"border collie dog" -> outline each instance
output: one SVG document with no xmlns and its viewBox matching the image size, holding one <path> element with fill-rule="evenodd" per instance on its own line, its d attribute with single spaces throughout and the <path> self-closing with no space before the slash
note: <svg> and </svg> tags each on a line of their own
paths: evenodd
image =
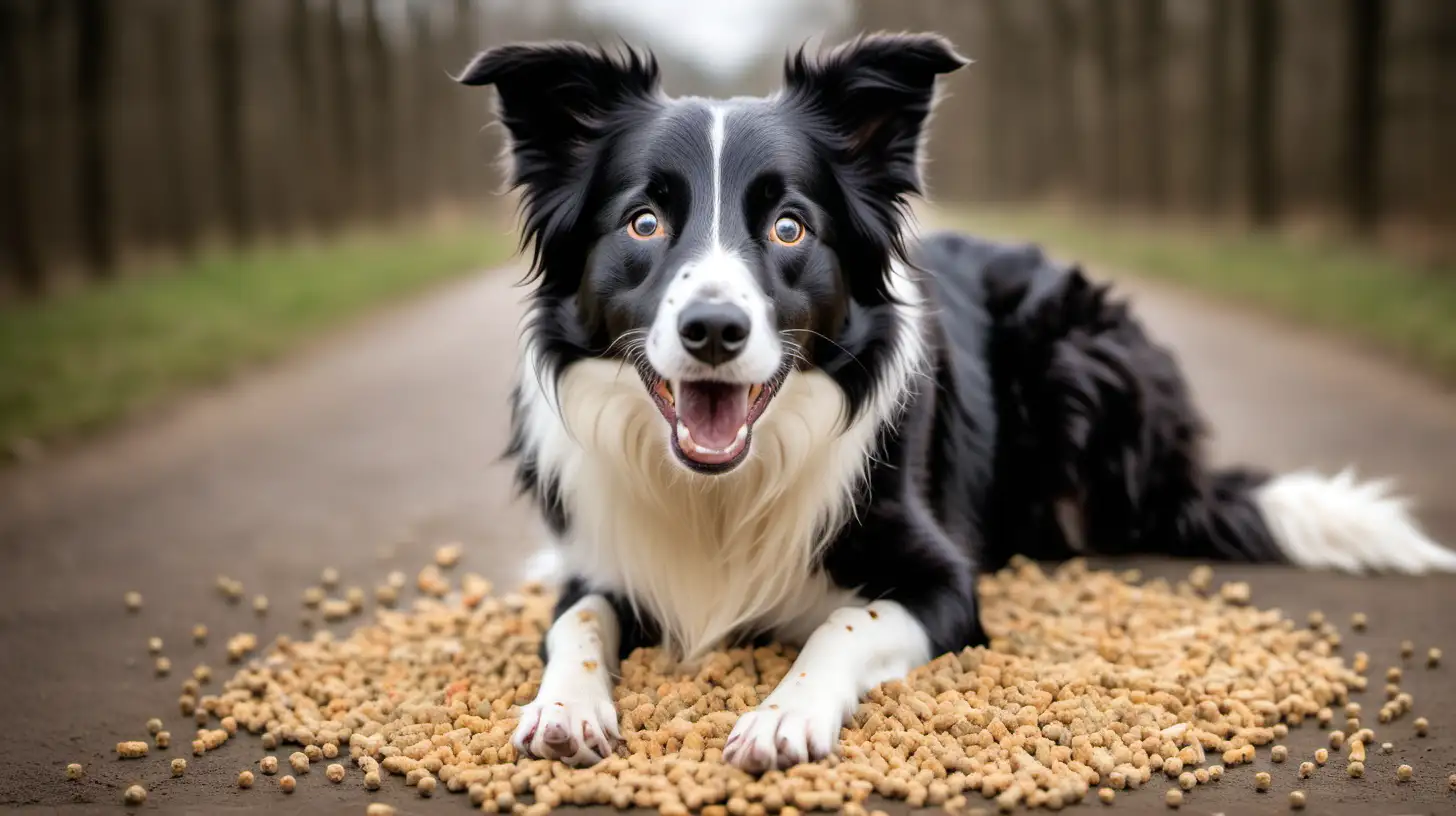
<svg viewBox="0 0 1456 816">
<path fill-rule="evenodd" d="M 787 58 L 783 90 L 768 98 L 669 98 L 651 53 L 550 42 L 507 45 L 479 54 L 457 80 L 496 89 L 511 182 L 522 193 L 523 245 L 532 246 L 531 296 L 513 399 L 512 456 L 521 488 L 533 498 L 555 539 L 563 581 L 538 697 L 521 711 L 515 744 L 526 755 L 588 765 L 614 752 L 620 738 L 610 685 L 617 660 L 637 647 L 661 644 L 688 662 L 722 645 L 771 639 L 803 645 L 792 670 L 756 710 L 741 716 L 725 746 L 724 761 L 755 772 L 825 757 L 863 693 L 943 653 L 987 642 L 977 608 L 976 576 L 1020 553 L 1039 559 L 1141 553 L 1351 569 L 1456 570 L 1456 555 L 1429 541 L 1383 485 L 1302 473 L 1278 477 L 1209 468 L 1199 453 L 1203 427 L 1172 355 L 1149 339 L 1127 307 L 1076 268 L 1057 265 L 1032 246 L 1001 245 L 958 234 L 911 235 L 909 205 L 922 191 L 922 141 L 939 78 L 967 63 L 938 35 L 875 34 L 822 53 Z"/>
</svg>

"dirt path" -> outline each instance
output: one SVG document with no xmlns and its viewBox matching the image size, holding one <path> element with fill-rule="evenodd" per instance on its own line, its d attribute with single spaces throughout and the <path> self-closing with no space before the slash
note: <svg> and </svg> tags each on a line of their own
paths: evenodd
<svg viewBox="0 0 1456 816">
<path fill-rule="evenodd" d="M 483 274 L 341 335 L 291 362 L 186 402 L 91 445 L 0 477 L 0 720 L 10 737 L 0 749 L 0 804 L 115 813 L 122 787 L 140 779 L 153 790 L 149 806 L 173 812 L 362 813 L 364 796 L 358 785 L 328 786 L 316 778 L 288 800 L 273 790 L 235 791 L 230 781 L 261 754 L 255 740 L 194 760 L 187 780 L 167 780 L 163 762 L 119 763 L 108 748 L 141 733 L 148 717 L 163 716 L 174 734 L 191 735 L 174 704 L 179 678 L 153 679 L 146 637 L 161 636 L 179 675 L 203 661 L 224 672 L 223 635 L 246 629 L 265 637 L 299 630 L 300 594 L 326 564 L 340 568 L 345 584 L 372 588 L 389 569 L 417 570 L 436 544 L 456 538 L 471 545 L 464 567 L 507 581 L 541 540 L 524 509 L 510 500 L 509 472 L 495 461 L 505 439 L 504 408 L 521 295 L 510 273 Z M 1141 283 L 1131 289 L 1154 331 L 1178 349 L 1219 432 L 1218 455 L 1276 466 L 1360 464 L 1362 471 L 1399 475 L 1418 498 L 1424 516 L 1443 539 L 1456 542 L 1456 397 L 1328 342 Z M 1456 654 L 1456 639 L 1439 620 L 1456 618 L 1456 580 L 1354 579 L 1267 570 L 1250 572 L 1260 595 L 1298 615 L 1316 606 L 1345 617 L 1356 605 L 1391 625 L 1347 642 L 1349 649 L 1370 648 L 1376 665 L 1393 658 L 1395 640 L 1409 636 Z M 1409 813 L 1456 806 L 1443 787 L 1456 753 L 1456 740 L 1439 732 L 1412 759 L 1422 771 L 1417 783 L 1399 789 Z M 1456 687 L 1445 675 L 1418 673 L 1409 684 L 1419 700 L 1440 700 L 1432 719 L 1456 732 Z M 1332 787 L 1322 804 L 1358 813 L 1397 792 L 1384 769 L 1379 785 Z M 222 601 L 213 584 L 220 572 L 270 596 L 273 610 L 264 619 Z M 1192 800 L 1236 813 L 1252 794 L 1242 778 Z M 444 812 L 464 806 L 458 798 L 424 803 L 395 783 L 381 795 L 412 812 Z M 145 593 L 146 608 L 138 615 L 123 614 L 122 595 L 133 588 Z M 92 769 L 82 784 L 63 782 L 63 767 L 74 760 Z M 200 621 L 216 634 L 206 648 L 193 647 L 187 632 Z M 1126 805 L 1161 812 L 1161 793 L 1129 797 Z M 1318 735 L 1307 728 L 1290 746 L 1313 745 Z"/>
</svg>

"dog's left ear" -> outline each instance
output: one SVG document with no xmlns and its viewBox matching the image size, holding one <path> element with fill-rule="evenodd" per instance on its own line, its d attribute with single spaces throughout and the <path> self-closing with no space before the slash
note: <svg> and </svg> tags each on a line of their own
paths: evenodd
<svg viewBox="0 0 1456 816">
<path fill-rule="evenodd" d="M 889 174 L 904 187 L 896 193 L 920 192 L 918 160 L 922 130 L 932 108 L 937 77 L 967 65 L 970 61 L 956 53 L 949 41 L 935 34 L 875 34 L 860 37 L 836 48 L 815 62 L 801 52 L 788 59 L 785 72 L 788 93 L 816 114 L 825 117 L 836 132 L 839 157 L 845 163 L 867 165 L 869 170 Z"/>
</svg>

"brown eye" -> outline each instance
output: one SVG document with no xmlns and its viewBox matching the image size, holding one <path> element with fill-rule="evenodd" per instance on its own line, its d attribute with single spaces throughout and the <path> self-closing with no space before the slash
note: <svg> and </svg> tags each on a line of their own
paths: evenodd
<svg viewBox="0 0 1456 816">
<path fill-rule="evenodd" d="M 633 236 L 639 239 L 648 239 L 656 236 L 661 228 L 657 217 L 652 211 L 643 211 L 635 216 L 630 225 L 630 229 Z"/>
<path fill-rule="evenodd" d="M 772 240 L 776 243 L 787 246 L 792 246 L 798 244 L 806 233 L 805 227 L 795 218 L 784 216 L 776 220 L 771 231 Z"/>
</svg>

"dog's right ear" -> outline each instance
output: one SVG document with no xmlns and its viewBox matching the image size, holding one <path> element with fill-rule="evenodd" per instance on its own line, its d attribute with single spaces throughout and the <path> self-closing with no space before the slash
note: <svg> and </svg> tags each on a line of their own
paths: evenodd
<svg viewBox="0 0 1456 816">
<path fill-rule="evenodd" d="M 477 54 L 456 80 L 466 86 L 494 86 L 498 93 L 497 112 L 508 133 L 509 185 L 521 189 L 525 220 L 521 243 L 534 242 L 533 271 L 544 272 L 546 243 L 573 230 L 580 219 L 591 174 L 587 165 L 591 146 L 599 140 L 611 115 L 633 106 L 650 104 L 657 94 L 659 72 L 655 57 L 628 49 L 622 55 L 567 42 L 510 44 Z"/>
<path fill-rule="evenodd" d="M 514 43 L 477 54 L 456 80 L 467 86 L 495 86 L 499 96 L 498 113 L 509 134 L 513 184 L 530 186 L 549 181 L 553 171 L 572 176 L 583 146 L 599 136 L 605 115 L 619 108 L 652 99 L 658 87 L 659 71 L 654 56 L 630 50 L 620 55 L 570 42 Z"/>
</svg>

